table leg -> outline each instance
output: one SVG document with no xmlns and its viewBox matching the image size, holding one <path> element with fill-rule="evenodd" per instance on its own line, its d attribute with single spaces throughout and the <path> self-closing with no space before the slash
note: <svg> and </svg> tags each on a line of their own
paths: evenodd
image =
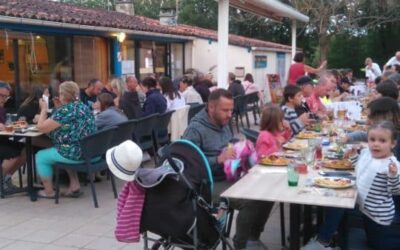
<svg viewBox="0 0 400 250">
<path fill-rule="evenodd" d="M 34 190 L 33 183 L 33 167 L 32 162 L 34 158 L 32 152 L 32 138 L 30 137 L 26 137 L 26 151 L 27 171 L 27 179 L 28 185 L 27 189 L 29 197 L 30 197 L 31 201 L 36 201 L 37 199 L 36 191 Z"/>
<path fill-rule="evenodd" d="M 300 213 L 301 205 L 297 204 L 290 204 L 290 250 L 296 250 L 300 249 Z"/>
<path fill-rule="evenodd" d="M 308 205 L 305 205 L 304 208 L 304 218 L 303 237 L 303 244 L 305 244 L 310 240 L 312 236 L 312 232 L 313 218 L 312 213 L 313 207 Z"/>
</svg>

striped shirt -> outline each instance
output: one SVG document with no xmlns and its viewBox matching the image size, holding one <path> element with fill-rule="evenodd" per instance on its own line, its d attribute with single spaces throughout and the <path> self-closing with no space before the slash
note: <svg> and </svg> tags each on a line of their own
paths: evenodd
<svg viewBox="0 0 400 250">
<path fill-rule="evenodd" d="M 356 169 L 357 183 L 358 195 L 357 202 L 360 208 L 361 212 L 380 225 L 390 225 L 395 215 L 395 208 L 392 195 L 400 193 L 400 187 L 399 174 L 394 176 L 390 175 L 388 171 L 390 162 L 393 162 L 400 170 L 400 164 L 394 156 L 382 159 L 377 159 L 373 158 L 369 150 L 370 149 L 364 149 L 361 153 L 357 162 Z"/>
<path fill-rule="evenodd" d="M 281 108 L 284 114 L 284 119 L 288 121 L 292 130 L 294 135 L 299 133 L 300 131 L 304 129 L 305 126 L 304 125 L 299 119 L 297 114 L 294 108 L 289 107 L 285 105 L 284 104 Z"/>
</svg>

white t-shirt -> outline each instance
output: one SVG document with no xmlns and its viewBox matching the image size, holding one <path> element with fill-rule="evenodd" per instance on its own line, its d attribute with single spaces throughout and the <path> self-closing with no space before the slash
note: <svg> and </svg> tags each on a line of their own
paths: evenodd
<svg viewBox="0 0 400 250">
<path fill-rule="evenodd" d="M 397 65 L 395 64 L 400 65 L 400 61 L 398 60 L 397 59 L 394 55 L 393 57 L 389 59 L 389 61 L 385 64 L 386 66 L 391 65 Z"/>
<path fill-rule="evenodd" d="M 375 81 L 376 78 L 380 76 L 381 76 L 382 73 L 380 68 L 378 64 L 376 63 L 372 63 L 372 66 L 369 70 L 368 67 L 365 68 L 366 72 L 366 79 L 367 77 L 369 81 Z"/>
<path fill-rule="evenodd" d="M 164 95 L 165 98 L 167 102 L 167 111 L 174 110 L 184 107 L 186 104 L 185 100 L 181 95 L 180 97 L 176 96 L 175 97 L 175 98 L 171 100 L 168 95 Z"/>
</svg>

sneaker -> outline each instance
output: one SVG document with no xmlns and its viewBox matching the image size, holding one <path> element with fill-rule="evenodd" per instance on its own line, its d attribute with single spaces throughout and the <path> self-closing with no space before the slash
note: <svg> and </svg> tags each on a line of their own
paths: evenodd
<svg viewBox="0 0 400 250">
<path fill-rule="evenodd" d="M 325 246 L 320 242 L 317 239 L 317 237 L 313 237 L 315 238 L 310 239 L 310 241 L 304 246 L 299 249 L 302 250 L 340 250 L 340 247 L 335 247 Z"/>
<path fill-rule="evenodd" d="M 268 250 L 268 247 L 263 244 L 260 240 L 248 240 L 246 244 L 246 250 Z"/>
<path fill-rule="evenodd" d="M 5 194 L 10 193 L 12 193 L 19 190 L 20 188 L 14 185 L 12 182 L 11 178 L 8 179 L 3 182 L 3 186 L 4 192 Z"/>
</svg>

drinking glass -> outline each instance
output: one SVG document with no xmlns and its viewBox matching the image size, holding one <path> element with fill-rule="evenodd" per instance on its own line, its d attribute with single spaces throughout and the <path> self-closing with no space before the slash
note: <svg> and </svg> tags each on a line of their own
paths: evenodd
<svg viewBox="0 0 400 250">
<path fill-rule="evenodd" d="M 287 168 L 287 173 L 288 185 L 294 187 L 298 185 L 299 174 L 296 170 L 296 167 L 294 163 L 289 163 L 289 164 Z"/>
</svg>

